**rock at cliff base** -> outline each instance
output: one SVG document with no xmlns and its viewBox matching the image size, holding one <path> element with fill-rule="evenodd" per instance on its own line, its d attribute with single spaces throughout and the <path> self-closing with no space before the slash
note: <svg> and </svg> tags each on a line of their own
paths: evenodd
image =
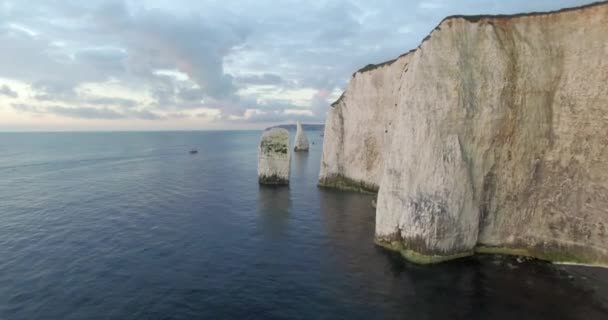
<svg viewBox="0 0 608 320">
<path fill-rule="evenodd" d="M 297 127 L 295 139 L 295 144 L 294 151 L 298 152 L 301 151 L 308 151 L 309 149 L 309 142 L 300 122 L 297 122 Z"/>
<path fill-rule="evenodd" d="M 289 184 L 290 166 L 289 141 L 289 133 L 287 129 L 275 128 L 263 133 L 259 146 L 258 153 L 258 178 L 260 184 L 280 185 Z"/>
</svg>

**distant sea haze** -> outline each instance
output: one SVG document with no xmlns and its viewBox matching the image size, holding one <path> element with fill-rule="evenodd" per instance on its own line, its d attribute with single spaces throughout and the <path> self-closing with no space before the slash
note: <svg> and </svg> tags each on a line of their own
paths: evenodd
<svg viewBox="0 0 608 320">
<path fill-rule="evenodd" d="M 565 272 L 564 267 L 503 257 L 483 256 L 430 267 L 415 266 L 373 244 L 375 216 L 371 203 L 374 196 L 317 188 L 322 141 L 319 131 L 309 131 L 310 153 L 291 153 L 291 178 L 289 187 L 263 187 L 258 184 L 256 166 L 257 146 L 262 131 L 95 133 L 0 133 L 0 320 L 27 319 L 421 319 L 608 319 L 604 296 L 597 294 L 598 279 Z"/>
<path fill-rule="evenodd" d="M 319 131 L 323 132 L 326 125 L 322 124 L 302 124 L 302 126 L 303 130 L 308 131 Z M 279 125 L 267 128 L 266 130 L 273 128 L 284 128 L 291 131 L 295 131 L 296 129 L 296 124 L 286 124 L 282 125 Z"/>
</svg>

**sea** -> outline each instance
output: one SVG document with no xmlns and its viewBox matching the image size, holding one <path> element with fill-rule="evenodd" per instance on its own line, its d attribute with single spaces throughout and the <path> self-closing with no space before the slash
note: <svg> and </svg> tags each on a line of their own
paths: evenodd
<svg viewBox="0 0 608 320">
<path fill-rule="evenodd" d="M 486 255 L 430 266 L 409 264 L 398 255 L 373 245 L 375 216 L 370 195 L 319 188 L 317 184 L 323 140 L 320 132 L 307 132 L 312 144 L 309 153 L 291 153 L 291 184 L 287 187 L 264 187 L 257 183 L 257 148 L 262 131 L 199 131 L 193 132 L 0 133 L 0 319 L 448 319 L 608 319 L 608 277 L 605 270 L 560 266 L 527 259 Z"/>
</svg>

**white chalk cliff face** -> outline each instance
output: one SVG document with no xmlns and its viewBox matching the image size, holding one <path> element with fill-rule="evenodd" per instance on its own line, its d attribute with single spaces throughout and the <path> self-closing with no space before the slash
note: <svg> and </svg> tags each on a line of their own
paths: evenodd
<svg viewBox="0 0 608 320">
<path fill-rule="evenodd" d="M 471 254 L 476 251 L 528 255 L 554 261 L 608 265 L 608 2 L 551 13 L 507 16 L 450 17 L 445 19 L 417 49 L 393 61 L 364 68 L 355 74 L 343 97 L 331 107 L 326 125 L 320 184 L 348 188 L 379 187 L 376 216 L 376 237 L 379 244 L 400 251 L 407 259 L 424 263 L 441 261 Z"/>
<path fill-rule="evenodd" d="M 288 130 L 280 128 L 276 128 L 263 132 L 258 150 L 258 178 L 260 184 L 289 184 L 290 166 L 289 139 L 289 134 Z"/>
<path fill-rule="evenodd" d="M 366 192 L 377 192 L 383 172 L 385 151 L 393 134 L 395 117 L 398 101 L 398 92 L 403 69 L 408 64 L 409 56 L 403 56 L 399 59 L 377 66 L 369 66 L 356 73 L 342 97 L 332 105 L 326 121 L 319 185 Z"/>
<path fill-rule="evenodd" d="M 307 137 L 300 123 L 301 122 L 297 122 L 297 127 L 295 139 L 295 144 L 294 151 L 298 152 L 303 151 L 305 151 L 304 152 L 309 150 L 309 142 Z"/>
</svg>

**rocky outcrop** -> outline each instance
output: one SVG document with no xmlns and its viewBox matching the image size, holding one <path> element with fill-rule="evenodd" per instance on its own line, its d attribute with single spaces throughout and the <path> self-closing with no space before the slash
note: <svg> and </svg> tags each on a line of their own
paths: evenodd
<svg viewBox="0 0 608 320">
<path fill-rule="evenodd" d="M 307 152 L 309 149 L 309 142 L 300 122 L 297 122 L 297 126 L 295 140 L 295 144 L 294 151 L 297 152 Z"/>
<path fill-rule="evenodd" d="M 258 151 L 258 178 L 260 184 L 270 184 L 274 185 L 289 184 L 290 168 L 289 137 L 289 132 L 285 129 L 275 128 L 264 132 L 261 138 Z"/>
<path fill-rule="evenodd" d="M 379 191 L 376 215 L 376 237 L 379 244 L 400 251 L 407 259 L 424 263 L 441 261 L 481 252 L 528 255 L 553 261 L 608 265 L 608 85 L 608 2 L 555 12 L 508 16 L 447 17 L 418 48 L 394 60 L 378 65 L 371 65 L 355 73 L 344 95 L 332 106 L 327 119 L 319 185 Z"/>
<path fill-rule="evenodd" d="M 398 98 L 401 77 L 408 64 L 409 56 L 403 56 L 398 59 L 373 68 L 369 66 L 354 75 L 347 89 L 340 99 L 334 103 L 327 117 L 324 135 L 324 141 L 319 183 L 322 186 L 374 193 L 378 191 L 387 147 L 393 134 L 394 126 L 394 116 L 397 110 Z"/>
</svg>

